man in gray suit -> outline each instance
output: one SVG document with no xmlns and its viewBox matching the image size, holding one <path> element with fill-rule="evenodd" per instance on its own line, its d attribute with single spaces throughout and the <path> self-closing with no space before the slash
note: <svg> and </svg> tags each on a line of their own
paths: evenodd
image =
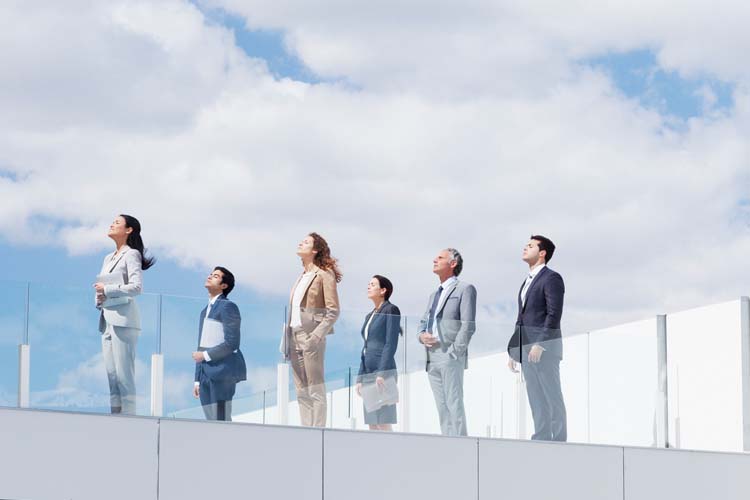
<svg viewBox="0 0 750 500">
<path fill-rule="evenodd" d="M 463 374 L 468 365 L 468 344 L 475 330 L 476 302 L 476 288 L 472 285 L 457 280 L 463 266 L 463 259 L 459 252 L 451 247 L 441 251 L 433 261 L 433 272 L 439 277 L 440 287 L 430 295 L 427 310 L 420 323 L 419 334 L 419 341 L 425 346 L 427 358 L 426 368 L 438 411 L 442 435 L 467 436 L 467 429 L 463 398 Z"/>
</svg>

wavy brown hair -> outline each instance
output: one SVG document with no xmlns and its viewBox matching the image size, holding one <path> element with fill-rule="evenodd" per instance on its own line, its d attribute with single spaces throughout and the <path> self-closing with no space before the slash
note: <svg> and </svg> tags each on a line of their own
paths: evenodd
<svg viewBox="0 0 750 500">
<path fill-rule="evenodd" d="M 324 270 L 331 270 L 334 274 L 337 283 L 341 281 L 343 275 L 339 269 L 337 264 L 338 260 L 332 257 L 331 254 L 330 249 L 325 239 L 317 233 L 313 232 L 308 235 L 313 238 L 313 248 L 316 252 L 314 258 L 315 265 Z"/>
</svg>

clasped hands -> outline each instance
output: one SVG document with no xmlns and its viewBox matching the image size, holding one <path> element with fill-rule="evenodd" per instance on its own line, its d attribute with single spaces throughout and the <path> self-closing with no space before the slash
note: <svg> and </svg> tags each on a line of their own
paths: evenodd
<svg viewBox="0 0 750 500">
<path fill-rule="evenodd" d="M 429 348 L 437 346 L 440 344 L 439 339 L 435 336 L 428 332 L 422 332 L 419 336 L 419 341 L 424 345 Z"/>
<path fill-rule="evenodd" d="M 96 295 L 96 301 L 97 305 L 101 305 L 104 301 L 106 298 L 104 290 L 105 290 L 105 286 L 102 282 L 98 282 L 93 285 L 94 289 L 95 287 Z"/>
</svg>

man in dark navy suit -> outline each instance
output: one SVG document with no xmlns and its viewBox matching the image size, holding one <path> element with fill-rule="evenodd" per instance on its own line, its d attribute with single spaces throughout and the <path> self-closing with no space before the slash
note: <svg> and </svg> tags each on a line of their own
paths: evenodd
<svg viewBox="0 0 750 500">
<path fill-rule="evenodd" d="M 565 287 L 561 275 L 546 266 L 555 252 L 555 246 L 551 240 L 541 235 L 532 235 L 524 250 L 522 259 L 529 265 L 529 273 L 519 292 L 518 303 L 519 310 L 515 331 L 508 345 L 509 367 L 513 372 L 517 372 L 517 363 L 521 364 L 535 428 L 532 440 L 567 441 L 567 419 L 560 381 L 560 362 L 562 358 L 562 344 L 560 324 L 562 313 Z"/>
<path fill-rule="evenodd" d="M 240 350 L 240 329 L 241 319 L 238 307 L 226 297 L 234 289 L 235 280 L 233 274 L 225 267 L 216 267 L 206 279 L 205 286 L 209 295 L 209 304 L 202 310 L 199 322 L 198 350 L 192 353 L 192 357 L 196 364 L 193 395 L 201 401 L 205 415 L 208 420 L 222 420 L 231 421 L 231 402 L 238 382 L 246 379 L 246 367 L 244 358 Z"/>
</svg>

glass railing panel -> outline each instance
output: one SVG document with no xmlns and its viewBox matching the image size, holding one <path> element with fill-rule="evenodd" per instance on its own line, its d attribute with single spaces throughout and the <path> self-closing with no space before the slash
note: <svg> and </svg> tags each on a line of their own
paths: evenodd
<svg viewBox="0 0 750 500">
<path fill-rule="evenodd" d="M 200 400 L 194 396 L 196 364 L 191 354 L 199 349 L 199 327 L 202 314 L 208 303 L 208 297 L 190 297 L 163 295 L 162 300 L 162 353 L 164 357 L 164 414 L 179 418 L 204 418 L 203 410 L 196 412 L 195 408 L 201 406 Z M 232 410 L 238 421 L 257 420 L 257 413 L 250 408 L 265 396 L 267 405 L 271 391 L 275 405 L 276 393 L 268 389 L 276 386 L 277 366 L 281 359 L 279 347 L 284 319 L 283 308 L 260 304 L 250 304 L 240 301 L 235 303 L 240 311 L 240 348 L 246 369 L 246 380 L 238 381 L 234 387 Z M 273 421 L 266 419 L 267 423 L 277 423 L 275 415 Z"/>
<path fill-rule="evenodd" d="M 743 350 L 741 301 L 737 300 L 667 315 L 668 388 L 669 404 L 669 445 L 677 448 L 721 451 L 743 451 Z"/>
<path fill-rule="evenodd" d="M 589 338 L 587 333 L 571 332 L 562 331 L 562 356 L 559 363 L 560 383 L 565 407 L 566 421 L 565 440 L 569 442 L 586 443 L 590 442 L 589 413 Z"/>
<path fill-rule="evenodd" d="M 657 381 L 657 331 L 655 318 L 593 331 L 588 335 L 589 351 L 589 438 L 590 443 L 635 446 L 651 446 L 655 445 Z"/>
<path fill-rule="evenodd" d="M 270 402 L 271 392 L 275 393 L 275 389 L 271 388 L 248 396 L 235 397 L 232 402 L 232 421 L 237 422 L 263 424 L 272 422 L 267 419 L 266 409 Z"/>
<path fill-rule="evenodd" d="M 26 306 L 27 284 L 19 282 L 3 282 L 0 293 L 0 406 L 16 407 L 18 403 L 18 375 L 19 345 L 25 343 Z"/>
<path fill-rule="evenodd" d="M 514 331 L 513 326 L 495 321 L 485 320 L 473 324 L 465 323 L 466 327 L 471 327 L 474 331 L 468 346 L 468 359 L 464 375 L 464 403 L 468 435 L 484 437 L 502 437 L 508 435 L 506 412 L 513 413 L 507 405 L 514 404 L 514 377 L 507 366 L 507 344 Z"/>
<path fill-rule="evenodd" d="M 244 399 L 249 398 L 259 403 L 265 390 L 267 405 L 269 398 L 269 392 L 273 393 L 273 401 L 276 397 L 275 390 L 277 382 L 277 367 L 282 359 L 280 349 L 284 319 L 284 308 L 275 304 L 252 303 L 236 300 L 241 314 L 241 349 L 246 366 L 247 374 L 247 380 L 240 382 L 236 385 L 235 399 Z M 266 423 L 277 423 L 277 419 L 270 420 L 267 416 Z M 239 415 L 236 406 L 234 414 Z M 197 324 L 195 330 L 197 336 Z"/>
<path fill-rule="evenodd" d="M 100 311 L 95 308 L 93 291 L 87 288 L 60 287 L 55 285 L 31 284 L 29 295 L 29 337 L 31 366 L 30 375 L 30 407 L 37 408 L 104 413 L 110 413 L 112 406 L 107 370 L 102 348 L 102 335 L 99 331 Z M 126 390 L 123 411 L 145 415 L 150 414 L 150 373 L 151 355 L 156 349 L 156 296 L 142 295 L 134 299 L 139 306 L 142 328 L 127 338 L 135 344 L 134 378 L 125 377 L 120 381 Z M 123 354 L 123 363 L 128 355 Z"/>
<path fill-rule="evenodd" d="M 164 366 L 164 402 L 164 414 L 177 418 L 203 418 L 203 412 L 200 401 L 194 397 L 195 362 L 190 355 L 198 349 L 199 323 L 201 312 L 208 302 L 205 298 L 163 295 L 161 310 L 161 350 Z"/>
<path fill-rule="evenodd" d="M 477 322 L 441 321 L 439 326 L 445 348 L 437 346 L 428 349 L 419 340 L 418 334 L 422 328 L 420 318 L 409 317 L 406 321 L 408 334 L 405 340 L 407 352 L 407 373 L 404 380 L 406 399 L 404 430 L 423 433 L 460 435 L 465 433 L 476 436 L 495 436 L 506 435 L 505 427 L 509 425 L 505 414 L 513 412 L 508 406 L 511 394 L 515 394 L 512 374 L 508 371 L 506 348 L 514 327 L 491 321 Z M 465 336 L 469 338 L 467 351 L 462 347 Z M 446 386 L 441 389 L 438 382 L 446 380 Z M 427 372 L 429 355 L 431 375 Z M 443 425 L 441 429 L 441 411 L 443 416 Z M 455 387 L 463 387 L 457 393 Z"/>
<path fill-rule="evenodd" d="M 417 316 L 406 316 L 403 320 L 405 334 L 402 340 L 403 347 L 405 351 L 405 361 L 402 369 L 403 375 L 401 385 L 402 391 L 398 430 L 405 432 L 440 434 L 440 424 L 426 370 L 426 364 L 427 360 L 425 347 L 419 342 L 418 337 L 420 331 L 421 317 Z"/>
<path fill-rule="evenodd" d="M 344 369 L 331 371 L 326 373 L 326 402 L 327 414 L 325 424 L 327 428 L 352 429 L 356 422 L 352 420 L 352 412 L 354 405 L 354 388 L 356 376 L 356 368 L 344 368 Z"/>
</svg>

